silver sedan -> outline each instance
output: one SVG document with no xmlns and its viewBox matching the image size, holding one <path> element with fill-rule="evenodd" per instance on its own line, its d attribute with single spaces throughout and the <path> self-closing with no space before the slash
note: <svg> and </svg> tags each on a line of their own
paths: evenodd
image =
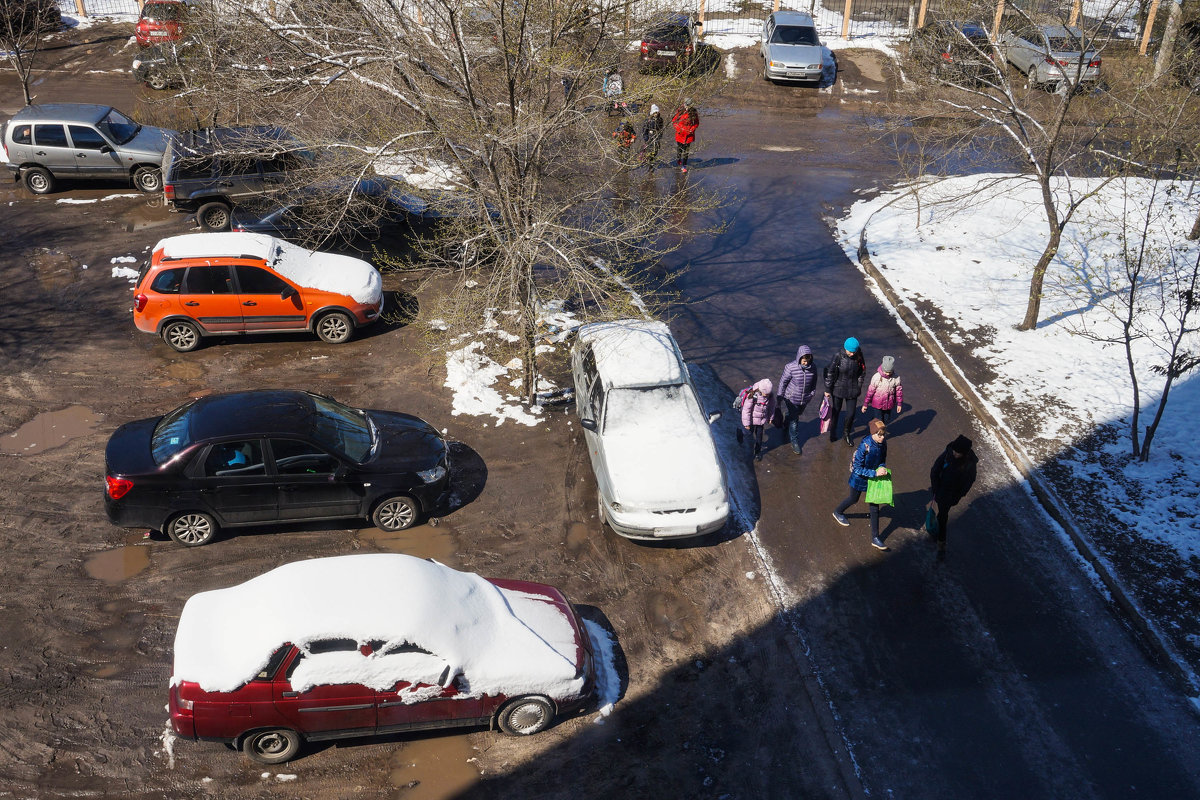
<svg viewBox="0 0 1200 800">
<path fill-rule="evenodd" d="M 1007 31 L 1001 37 L 1001 48 L 1007 60 L 1026 76 L 1029 87 L 1043 86 L 1052 91 L 1076 88 L 1084 84 L 1097 82 L 1100 78 L 1101 60 L 1079 28 L 1056 25 L 1038 25 Z"/>
</svg>

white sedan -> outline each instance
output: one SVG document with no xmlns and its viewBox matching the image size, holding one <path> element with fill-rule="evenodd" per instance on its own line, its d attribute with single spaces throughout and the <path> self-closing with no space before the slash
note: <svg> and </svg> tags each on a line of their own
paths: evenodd
<svg viewBox="0 0 1200 800">
<path fill-rule="evenodd" d="M 627 320 L 581 326 L 571 356 L 577 407 L 598 485 L 600 518 L 617 533 L 630 538 L 650 540 L 696 536 L 720 530 L 728 518 L 729 506 L 725 480 L 709 428 L 720 414 L 705 414 L 677 345 L 667 326 L 660 322 Z"/>
</svg>

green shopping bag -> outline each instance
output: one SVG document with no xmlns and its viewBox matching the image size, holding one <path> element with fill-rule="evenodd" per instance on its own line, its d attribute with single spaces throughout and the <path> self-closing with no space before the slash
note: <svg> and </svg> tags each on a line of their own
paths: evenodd
<svg viewBox="0 0 1200 800">
<path fill-rule="evenodd" d="M 894 505 L 893 498 L 893 487 L 891 474 L 882 477 L 868 478 L 865 498 L 865 502 L 869 504 L 890 505 Z"/>
</svg>

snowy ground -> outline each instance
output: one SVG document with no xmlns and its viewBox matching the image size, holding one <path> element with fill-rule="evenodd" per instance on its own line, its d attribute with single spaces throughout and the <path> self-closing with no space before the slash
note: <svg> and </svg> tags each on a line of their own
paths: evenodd
<svg viewBox="0 0 1200 800">
<path fill-rule="evenodd" d="M 1192 603 L 1200 577 L 1200 494 L 1196 479 L 1200 458 L 1191 427 L 1200 404 L 1200 373 L 1193 371 L 1176 381 L 1146 464 L 1131 458 L 1129 441 L 1133 390 L 1122 347 L 1094 340 L 1120 334 L 1116 317 L 1124 281 L 1121 220 L 1127 207 L 1133 227 L 1126 239 L 1133 245 L 1147 209 L 1151 209 L 1150 248 L 1161 254 L 1173 249 L 1177 269 L 1189 269 L 1200 254 L 1200 243 L 1184 239 L 1200 208 L 1200 187 L 1187 183 L 1113 182 L 1081 207 L 1047 276 L 1039 326 L 1023 333 L 1013 328 L 1024 316 L 1031 270 L 1048 236 L 1035 183 L 1019 175 L 982 175 L 931 182 L 920 189 L 920 204 L 909 186 L 857 203 L 836 227 L 846 253 L 855 263 L 863 228 L 872 260 L 884 277 L 937 336 L 945 352 L 962 354 L 964 372 L 974 378 L 979 395 L 1049 477 L 1116 573 L 1194 667 L 1200 654 L 1200 636 Z M 1143 429 L 1152 419 L 1164 382 L 1155 371 L 1166 359 L 1154 340 L 1137 341 L 1133 350 L 1141 396 Z M 1093 185 L 1079 179 L 1058 184 L 1059 193 L 1087 191 Z M 1200 347 L 1195 319 L 1182 347 L 1196 354 Z M 1140 321 L 1155 331 L 1162 325 L 1145 311 Z"/>
</svg>

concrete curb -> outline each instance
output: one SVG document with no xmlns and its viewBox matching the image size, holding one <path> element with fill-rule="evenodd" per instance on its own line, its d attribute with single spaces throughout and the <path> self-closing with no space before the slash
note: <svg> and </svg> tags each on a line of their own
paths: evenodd
<svg viewBox="0 0 1200 800">
<path fill-rule="evenodd" d="M 1148 618 L 1126 588 L 1075 522 L 1070 512 L 1023 448 L 995 418 L 981 398 L 925 325 L 923 319 L 907 305 L 871 261 L 866 240 L 867 229 L 865 225 L 861 232 L 857 256 L 865 271 L 877 284 L 896 312 L 913 331 L 919 345 L 941 370 L 950 384 L 965 400 L 970 410 L 986 427 L 1029 484 L 1034 494 L 1044 509 L 1063 529 L 1100 578 L 1115 604 L 1146 645 L 1155 651 L 1179 685 L 1182 692 L 1194 701 L 1189 706 L 1199 714 L 1200 680 L 1153 620 Z"/>
</svg>

